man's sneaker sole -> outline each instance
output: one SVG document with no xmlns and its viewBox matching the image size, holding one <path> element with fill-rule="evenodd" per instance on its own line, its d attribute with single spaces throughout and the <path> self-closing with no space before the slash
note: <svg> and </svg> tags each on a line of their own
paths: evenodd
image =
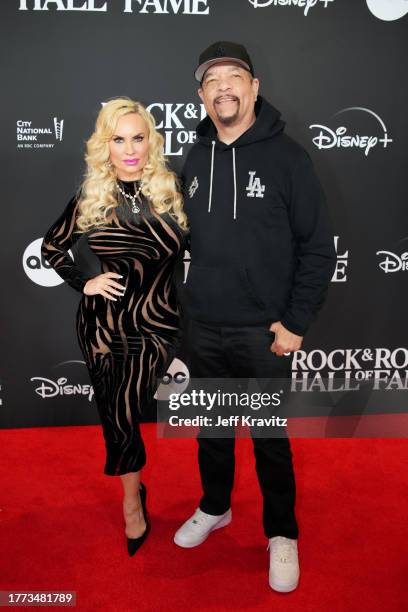
<svg viewBox="0 0 408 612">
<path fill-rule="evenodd" d="M 291 584 L 292 585 L 280 585 L 276 583 L 269 581 L 269 586 L 275 591 L 284 593 L 286 592 L 290 592 L 294 590 L 298 587 L 299 581 L 298 579 L 296 582 Z"/>
<path fill-rule="evenodd" d="M 230 512 L 222 519 L 203 536 L 200 540 L 190 544 L 182 543 L 177 540 L 177 533 L 174 537 L 174 543 L 183 548 L 192 548 L 200 545 L 207 539 L 211 532 L 217 529 L 227 526 L 231 522 L 232 518 L 232 513 Z"/>
</svg>

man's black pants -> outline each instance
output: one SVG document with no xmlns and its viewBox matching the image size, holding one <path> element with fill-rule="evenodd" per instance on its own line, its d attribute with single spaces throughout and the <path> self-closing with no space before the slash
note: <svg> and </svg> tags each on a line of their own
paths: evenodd
<svg viewBox="0 0 408 612">
<path fill-rule="evenodd" d="M 192 378 L 290 378 L 293 355 L 279 356 L 269 350 L 274 338 L 274 333 L 269 331 L 269 324 L 238 327 L 222 327 L 191 321 L 189 326 L 190 374 Z M 291 449 L 289 440 L 285 432 L 282 437 L 252 437 L 258 479 L 263 497 L 263 526 L 266 537 L 270 538 L 278 535 L 298 539 L 298 529 L 294 511 L 296 491 Z M 234 450 L 235 438 L 217 438 L 203 437 L 203 428 L 197 438 L 199 447 L 198 458 L 203 494 L 200 504 L 201 510 L 209 514 L 218 515 L 222 514 L 230 508 L 235 466 Z"/>
</svg>

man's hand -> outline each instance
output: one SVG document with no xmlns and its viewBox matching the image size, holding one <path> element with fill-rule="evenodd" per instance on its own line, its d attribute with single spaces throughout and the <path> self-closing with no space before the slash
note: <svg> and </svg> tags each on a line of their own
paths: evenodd
<svg viewBox="0 0 408 612">
<path fill-rule="evenodd" d="M 297 351 L 301 348 L 303 337 L 295 334 L 286 329 L 280 322 L 274 322 L 270 327 L 270 331 L 275 332 L 275 338 L 270 348 L 271 351 L 276 353 L 277 356 L 282 356 L 286 353 Z"/>
</svg>

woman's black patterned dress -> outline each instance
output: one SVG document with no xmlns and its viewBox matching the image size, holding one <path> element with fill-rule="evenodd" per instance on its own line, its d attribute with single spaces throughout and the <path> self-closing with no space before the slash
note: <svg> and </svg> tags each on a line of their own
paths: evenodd
<svg viewBox="0 0 408 612">
<path fill-rule="evenodd" d="M 106 448 L 106 461 L 104 473 L 108 475 L 119 475 L 140 470 L 147 461 L 139 427 L 140 416 L 155 392 L 157 377 L 163 375 L 173 355 L 179 332 L 179 311 L 173 278 L 176 261 L 185 247 L 185 234 L 170 215 L 153 212 L 147 199 L 142 196 L 138 204 L 140 213 L 133 212 L 129 203 L 122 196 L 119 206 L 115 208 L 110 221 L 102 228 L 96 227 L 86 233 L 89 246 L 101 261 L 101 273 L 112 272 L 122 274 L 122 278 L 114 280 L 127 287 L 123 297 L 115 295 L 117 302 L 99 295 L 92 296 L 82 295 L 76 315 L 77 334 L 94 389 L 95 398 L 102 425 Z M 76 231 L 75 223 L 78 210 L 78 197 L 74 195 L 62 214 L 46 233 L 42 245 L 42 254 L 64 280 L 81 293 L 87 280 L 67 252 L 82 234 Z M 133 195 L 140 183 L 121 181 L 122 189 Z"/>
</svg>

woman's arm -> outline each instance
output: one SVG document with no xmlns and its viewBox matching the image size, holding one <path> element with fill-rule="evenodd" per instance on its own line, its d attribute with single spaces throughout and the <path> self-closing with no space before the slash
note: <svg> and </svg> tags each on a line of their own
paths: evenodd
<svg viewBox="0 0 408 612">
<path fill-rule="evenodd" d="M 46 233 L 41 246 L 41 251 L 42 255 L 63 279 L 71 286 L 78 291 L 82 293 L 86 283 L 91 277 L 85 277 L 82 273 L 67 251 L 75 244 L 82 234 L 76 227 L 76 220 L 78 211 L 79 199 L 79 194 L 76 194 L 69 202 L 64 211 L 48 230 Z"/>
</svg>

